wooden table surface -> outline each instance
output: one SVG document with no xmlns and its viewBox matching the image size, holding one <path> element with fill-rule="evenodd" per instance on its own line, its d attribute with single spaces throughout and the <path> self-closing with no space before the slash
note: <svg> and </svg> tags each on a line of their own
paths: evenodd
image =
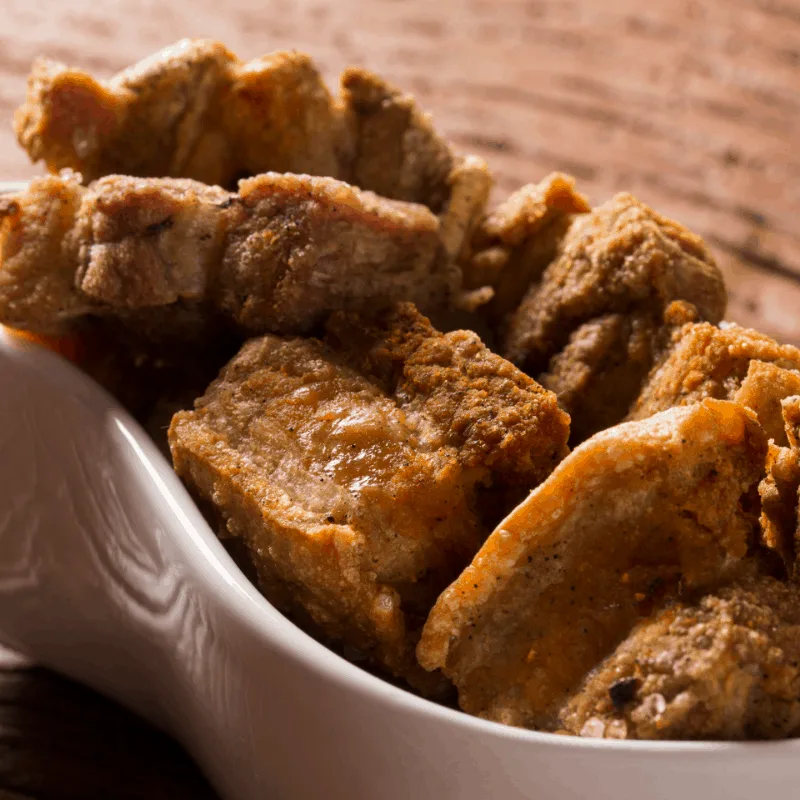
<svg viewBox="0 0 800 800">
<path fill-rule="evenodd" d="M 281 0 L 257 3 L 246 0 L 118 0 L 112 3 L 95 0 L 0 0 L 0 179 L 24 178 L 38 173 L 17 146 L 10 128 L 11 115 L 24 96 L 26 75 L 32 59 L 41 53 L 106 75 L 182 37 L 216 37 L 247 59 L 281 47 L 310 51 L 331 82 L 351 62 L 377 70 L 417 96 L 458 148 L 485 156 L 496 176 L 495 199 L 555 169 L 572 173 L 595 203 L 625 189 L 703 235 L 713 248 L 730 286 L 729 319 L 761 328 L 782 340 L 800 343 L 800 25 L 800 0 L 662 0 L 649 9 L 639 0 Z M 204 798 L 213 796 L 176 747 L 145 725 L 96 695 L 43 671 L 14 668 L 0 672 L 0 798 Z"/>
</svg>

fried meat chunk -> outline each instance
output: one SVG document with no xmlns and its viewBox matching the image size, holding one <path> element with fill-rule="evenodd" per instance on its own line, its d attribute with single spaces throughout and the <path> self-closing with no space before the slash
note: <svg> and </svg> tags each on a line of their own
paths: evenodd
<svg viewBox="0 0 800 800">
<path fill-rule="evenodd" d="M 793 369 L 786 369 L 774 363 L 751 360 L 747 373 L 739 388 L 731 399 L 754 410 L 768 437 L 780 445 L 787 445 L 796 436 L 791 427 L 790 420 L 786 420 L 786 411 L 783 400 L 800 394 L 800 363 Z"/>
<path fill-rule="evenodd" d="M 186 179 L 141 179 L 111 175 L 83 188 L 75 177 L 47 177 L 34 180 L 26 192 L 0 201 L 0 323 L 42 333 L 61 333 L 86 315 L 114 316 L 155 337 L 172 334 L 191 341 L 196 332 L 223 319 L 245 333 L 306 333 L 334 310 L 365 310 L 408 299 L 428 313 L 446 305 L 460 283 L 457 270 L 443 251 L 437 218 L 424 206 L 385 199 L 332 179 L 269 173 L 242 182 L 237 194 Z"/>
<path fill-rule="evenodd" d="M 267 336 L 249 341 L 191 410 L 174 416 L 169 435 L 175 469 L 196 496 L 214 508 L 224 535 L 240 537 L 248 547 L 265 594 L 284 610 L 307 616 L 321 635 L 359 649 L 375 662 L 427 692 L 436 684 L 416 663 L 413 650 L 423 623 L 438 594 L 470 560 L 486 535 L 481 516 L 481 494 L 494 484 L 525 482 L 530 487 L 546 476 L 565 453 L 569 419 L 558 407 L 555 397 L 483 346 L 476 335 L 462 330 L 441 335 L 409 305 L 400 305 L 381 324 L 347 314 L 335 315 L 325 340 Z"/>
<path fill-rule="evenodd" d="M 757 577 L 715 591 L 694 602 L 682 601 L 668 606 L 640 624 L 609 658 L 593 671 L 562 711 L 561 718 L 565 731 L 582 736 L 624 739 L 771 739 L 797 735 L 800 730 L 800 588 L 768 577 Z"/>
<path fill-rule="evenodd" d="M 433 128 L 427 116 L 419 110 L 414 100 L 369 72 L 351 67 L 343 74 L 340 97 L 334 99 L 309 56 L 299 52 L 278 52 L 244 63 L 217 41 L 184 39 L 102 83 L 87 73 L 44 58 L 34 63 L 25 104 L 15 114 L 17 138 L 34 161 L 43 159 L 51 171 L 71 167 L 88 182 L 113 173 L 144 177 L 183 177 L 234 189 L 237 179 L 272 171 L 333 177 L 393 199 L 425 204 L 442 218 L 442 238 L 451 255 L 456 255 L 484 208 L 492 182 L 486 164 L 477 157 L 459 158 Z"/>
<path fill-rule="evenodd" d="M 573 420 L 573 444 L 622 420 L 639 393 L 641 385 L 669 338 L 670 316 L 676 306 L 684 306 L 684 316 L 718 322 L 725 311 L 726 295 L 722 277 L 704 243 L 677 223 L 666 219 L 630 195 L 621 194 L 589 213 L 576 213 L 585 210 L 568 191 L 568 209 L 555 219 L 555 231 L 568 220 L 568 230 L 556 237 L 555 256 L 542 272 L 543 257 L 530 255 L 539 246 L 534 236 L 519 255 L 520 263 L 510 274 L 531 275 L 530 283 L 517 307 L 509 311 L 500 323 L 501 353 L 556 393 Z M 549 254 L 553 250 L 552 235 L 545 231 L 542 249 Z M 517 298 L 523 293 L 516 284 L 514 288 Z"/>
<path fill-rule="evenodd" d="M 442 221 L 441 235 L 448 253 L 454 258 L 462 252 L 488 201 L 492 180 L 486 163 L 477 156 L 456 157 L 451 147 L 434 129 L 429 116 L 421 111 L 413 98 L 372 73 L 351 66 L 341 76 L 342 102 L 354 125 L 355 155 L 347 173 L 347 180 L 355 185 L 395 199 L 426 204 Z"/>
<path fill-rule="evenodd" d="M 707 586 L 737 573 L 755 544 L 757 521 L 749 502 L 762 475 L 767 444 L 752 411 L 732 402 L 707 400 L 698 405 L 670 410 L 642 422 L 622 424 L 596 435 L 572 452 L 540 486 L 497 527 L 469 566 L 439 598 L 426 623 L 416 654 L 426 669 L 440 668 L 458 687 L 460 705 L 465 711 L 504 723 L 547 730 L 556 729 L 559 709 L 590 671 L 629 634 L 634 625 L 663 600 L 682 591 Z"/>
<path fill-rule="evenodd" d="M 781 399 L 780 405 L 785 427 L 786 446 L 779 446 L 774 439 L 770 441 L 766 464 L 766 475 L 759 485 L 759 494 L 761 502 L 761 518 L 762 538 L 766 546 L 780 556 L 788 574 L 796 579 L 800 578 L 798 559 L 800 552 L 800 532 L 798 528 L 798 499 L 800 491 L 800 395 Z"/>
<path fill-rule="evenodd" d="M 780 398 L 800 392 L 800 349 L 789 345 L 781 345 L 767 335 L 731 324 L 720 327 L 705 323 L 690 324 L 677 329 L 673 342 L 660 363 L 655 366 L 630 411 L 629 419 L 641 419 L 668 408 L 697 402 L 703 398 L 738 399 L 758 411 L 761 422 L 769 434 L 780 444 L 785 442 L 780 411 Z M 784 389 L 777 393 L 778 381 Z"/>
<path fill-rule="evenodd" d="M 589 212 L 591 208 L 586 198 L 576 191 L 574 177 L 554 172 L 537 184 L 526 184 L 483 218 L 475 231 L 471 244 L 471 251 L 464 267 L 465 281 L 470 288 L 492 286 L 495 295 L 483 311 L 492 322 L 497 324 L 515 309 L 530 287 L 539 283 L 545 269 L 556 257 L 560 243 L 577 215 Z"/>
<path fill-rule="evenodd" d="M 629 415 L 630 419 L 644 419 L 667 408 L 689 405 L 708 397 L 733 400 L 754 410 L 770 441 L 766 464 L 766 475 L 759 488 L 762 506 L 761 523 L 763 543 L 781 558 L 790 575 L 795 571 L 795 538 L 798 486 L 800 482 L 800 452 L 797 448 L 797 437 L 793 427 L 797 404 L 787 399 L 800 394 L 800 350 L 790 345 L 780 345 L 769 337 L 756 331 L 729 324 L 719 328 L 706 323 L 689 324 L 675 331 L 673 344 L 661 361 L 652 371 Z"/>
<path fill-rule="evenodd" d="M 347 356 L 352 368 L 368 375 L 388 393 L 397 396 L 406 414 L 422 413 L 433 425 L 419 432 L 428 446 L 448 445 L 457 448 L 462 465 L 473 467 L 483 464 L 492 470 L 497 480 L 529 489 L 544 480 L 567 454 L 566 439 L 570 417 L 557 407 L 554 396 L 503 358 L 490 351 L 474 332 L 462 330 L 439 334 L 412 304 L 401 303 L 379 321 L 354 314 L 336 314 L 328 321 L 326 339 Z"/>
<path fill-rule="evenodd" d="M 209 184 L 230 185 L 240 176 L 270 171 L 293 172 L 343 177 L 352 145 L 344 110 L 337 106 L 308 55 L 282 51 L 244 64 L 220 43 L 208 40 L 183 40 L 121 72 L 105 83 L 82 71 L 42 57 L 35 62 L 29 79 L 27 100 L 14 116 L 18 139 L 34 161 L 43 159 L 52 172 L 71 167 L 89 182 L 110 174 L 129 174 L 141 177 L 189 177 Z"/>
</svg>

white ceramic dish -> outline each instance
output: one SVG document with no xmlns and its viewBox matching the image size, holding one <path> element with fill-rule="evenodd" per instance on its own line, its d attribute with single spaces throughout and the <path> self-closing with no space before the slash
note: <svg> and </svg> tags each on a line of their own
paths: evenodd
<svg viewBox="0 0 800 800">
<path fill-rule="evenodd" d="M 351 800 L 475 800 L 482 798 L 557 800 L 662 800 L 792 798 L 800 796 L 800 742 L 730 744 L 591 741 L 511 729 L 436 706 L 366 674 L 305 635 L 271 607 L 235 566 L 154 444 L 116 402 L 65 360 L 0 331 L 0 640 L 28 654 L 34 660 L 91 685 L 153 721 L 181 741 L 225 800 L 263 800 L 267 798 L 347 798 Z"/>
</svg>

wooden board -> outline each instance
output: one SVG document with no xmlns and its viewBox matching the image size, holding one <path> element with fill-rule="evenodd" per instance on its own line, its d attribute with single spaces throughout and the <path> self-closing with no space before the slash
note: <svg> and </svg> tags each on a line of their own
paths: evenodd
<svg viewBox="0 0 800 800">
<path fill-rule="evenodd" d="M 309 50 L 332 83 L 348 63 L 374 68 L 417 96 L 459 148 L 484 155 L 496 173 L 498 197 L 555 169 L 574 173 L 595 203 L 624 188 L 705 236 L 714 248 L 731 286 L 730 319 L 760 327 L 784 340 L 800 343 L 800 282 L 800 232 L 796 224 L 800 198 L 800 2 L 788 0 L 667 0 L 651 5 L 635 0 L 345 0 L 277 0 L 265 5 L 245 0 L 99 3 L 92 0 L 4 0 L 5 23 L 0 30 L 0 113 L 8 119 L 24 94 L 25 79 L 31 60 L 42 53 L 105 76 L 185 35 L 219 37 L 243 57 L 250 58 L 281 47 Z M 0 174 L 11 179 L 35 174 L 5 123 L 0 134 Z"/>
<path fill-rule="evenodd" d="M 247 59 L 281 47 L 309 50 L 333 84 L 341 69 L 352 62 L 377 70 L 416 95 L 460 149 L 484 155 L 496 174 L 495 200 L 553 170 L 572 172 L 595 203 L 625 189 L 707 237 L 730 284 L 729 318 L 764 330 L 784 340 L 800 343 L 800 25 L 798 0 L 665 0 L 652 4 L 631 0 L 276 0 L 266 4 L 237 0 L 119 0 L 111 4 L 91 0 L 3 0 L 0 45 L 0 179 L 26 178 L 38 172 L 16 145 L 10 126 L 11 114 L 23 97 L 31 60 L 42 53 L 105 76 L 183 36 L 214 36 Z M 112 798 L 205 797 L 196 777 L 172 747 L 144 725 L 87 692 L 42 672 L 10 671 L 0 677 L 0 786 L 22 795 L 45 798 L 92 797 Z"/>
<path fill-rule="evenodd" d="M 0 671 L 0 800 L 32 799 L 59 800 L 215 800 L 216 796 L 187 757 L 176 744 L 115 704 L 76 684 L 44 670 L 15 668 Z"/>
</svg>

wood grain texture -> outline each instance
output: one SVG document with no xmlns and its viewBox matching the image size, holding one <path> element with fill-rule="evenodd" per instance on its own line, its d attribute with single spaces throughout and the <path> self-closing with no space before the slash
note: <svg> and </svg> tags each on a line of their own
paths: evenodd
<svg viewBox="0 0 800 800">
<path fill-rule="evenodd" d="M 113 703 L 74 683 L 43 670 L 0 670 L 0 800 L 87 800 L 91 798 L 110 800 L 214 800 L 216 796 L 208 787 L 194 766 L 176 744 Z"/>
<path fill-rule="evenodd" d="M 9 126 L 14 108 L 22 101 L 30 62 L 41 53 L 105 76 L 184 36 L 220 38 L 245 59 L 282 47 L 308 50 L 334 85 L 340 70 L 350 63 L 371 67 L 416 95 L 459 149 L 484 155 L 496 175 L 495 200 L 554 169 L 571 172 L 596 204 L 623 188 L 703 235 L 714 249 L 730 287 L 730 319 L 760 328 L 783 340 L 800 343 L 800 93 L 800 0 L 664 0 L 654 5 L 635 0 L 351 0 L 191 1 L 0 0 L 0 179 L 24 178 L 40 172 L 17 146 Z M 9 798 L 141 798 L 210 796 L 171 745 L 130 716 L 85 691 L 41 671 L 0 673 L 0 783 Z"/>
<path fill-rule="evenodd" d="M 7 119 L 0 133 L 0 175 L 15 178 L 35 174 L 6 124 L 24 94 L 25 75 L 33 58 L 43 53 L 105 76 L 183 36 L 218 37 L 246 59 L 279 48 L 308 49 L 333 84 L 344 66 L 353 63 L 372 67 L 414 93 L 459 148 L 484 155 L 497 175 L 496 199 L 556 168 L 574 173 L 595 203 L 625 188 L 708 238 L 730 283 L 730 319 L 759 327 L 783 340 L 800 343 L 800 281 L 800 231 L 795 223 L 800 207 L 800 4 L 795 0 L 669 0 L 647 6 L 638 0 L 361 0 L 275 0 L 260 5 L 241 0 L 162 3 L 151 0 L 99 3 L 92 0 L 3 0 L 5 23 L 0 31 L 0 114 Z"/>
</svg>

